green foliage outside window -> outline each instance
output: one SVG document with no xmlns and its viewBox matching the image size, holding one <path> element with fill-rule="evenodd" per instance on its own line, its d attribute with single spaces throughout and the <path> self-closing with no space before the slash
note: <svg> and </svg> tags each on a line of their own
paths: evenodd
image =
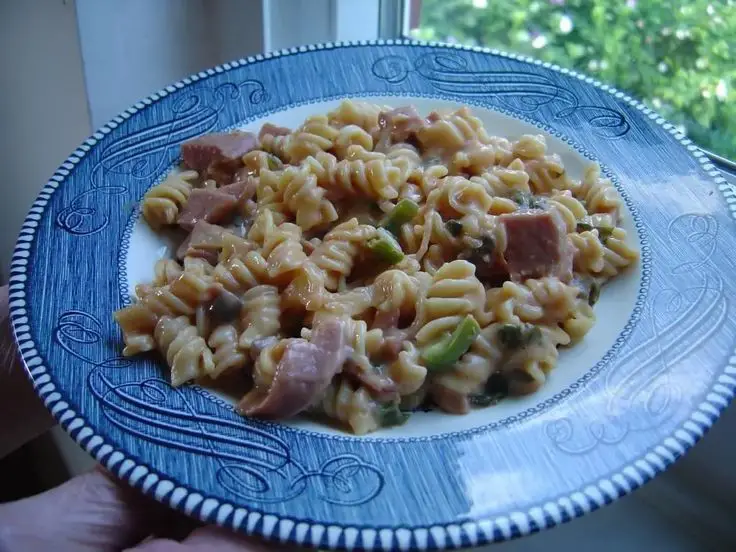
<svg viewBox="0 0 736 552">
<path fill-rule="evenodd" d="M 731 159 L 736 159 L 736 0 L 709 1 L 702 0 L 423 0 L 421 4 L 420 26 L 411 32 L 416 38 L 487 46 L 517 52 L 580 71 L 617 87 L 642 100 L 673 123 L 681 126 L 690 138 L 703 147 Z"/>
</svg>

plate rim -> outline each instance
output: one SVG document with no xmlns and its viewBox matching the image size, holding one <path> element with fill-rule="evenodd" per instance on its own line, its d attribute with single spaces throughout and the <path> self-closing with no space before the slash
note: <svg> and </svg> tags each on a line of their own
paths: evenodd
<svg viewBox="0 0 736 552">
<path fill-rule="evenodd" d="M 530 57 L 485 47 L 406 39 L 387 39 L 318 43 L 250 56 L 222 64 L 190 75 L 138 101 L 96 130 L 69 155 L 39 192 L 21 227 L 11 260 L 8 283 L 10 320 L 24 369 L 45 406 L 73 440 L 118 478 L 164 504 L 207 523 L 215 523 L 246 534 L 303 546 L 339 548 L 422 550 L 458 548 L 508 540 L 558 525 L 604 506 L 629 493 L 663 472 L 695 445 L 717 420 L 736 394 L 736 351 L 731 354 L 701 403 L 693 406 L 689 416 L 665 438 L 653 444 L 647 453 L 596 482 L 526 511 L 513 511 L 506 515 L 434 526 L 388 527 L 316 523 L 312 520 L 266 514 L 202 495 L 166 474 L 161 474 L 128 452 L 113 447 L 89 425 L 85 417 L 73 410 L 53 383 L 31 336 L 25 289 L 29 252 L 50 197 L 97 142 L 127 119 L 173 92 L 215 75 L 271 59 L 315 51 L 364 46 L 407 46 L 469 51 L 501 57 L 539 66 L 577 79 L 609 94 L 633 107 L 672 136 L 699 164 L 725 198 L 732 218 L 736 220 L 736 193 L 705 153 L 666 119 L 626 93 L 581 73 Z"/>
</svg>

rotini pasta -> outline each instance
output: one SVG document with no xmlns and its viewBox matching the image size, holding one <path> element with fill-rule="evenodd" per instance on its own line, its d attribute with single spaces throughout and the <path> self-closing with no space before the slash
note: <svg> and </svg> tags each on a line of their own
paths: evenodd
<svg viewBox="0 0 736 552">
<path fill-rule="evenodd" d="M 243 304 L 241 314 L 241 325 L 243 331 L 239 338 L 239 346 L 248 351 L 256 340 L 277 335 L 281 327 L 280 318 L 281 313 L 280 300 L 278 288 L 268 285 L 261 285 L 250 288 L 243 296 Z"/>
<path fill-rule="evenodd" d="M 171 368 L 171 379 L 172 385 L 177 386 L 200 377 L 216 375 L 216 365 L 211 351 L 202 337 L 198 335 L 195 327 L 191 325 L 189 319 L 185 316 L 174 318 L 163 316 L 158 321 L 154 330 L 155 342 Z"/>
<path fill-rule="evenodd" d="M 147 222 L 154 228 L 158 228 L 162 226 L 175 224 L 180 211 L 187 201 L 194 187 L 195 182 L 199 176 L 196 171 L 187 170 L 185 171 L 176 171 L 167 176 L 164 181 L 150 189 L 144 196 L 141 207 L 142 213 Z"/>
<path fill-rule="evenodd" d="M 321 244 L 317 246 L 310 256 L 310 260 L 325 273 L 325 285 L 328 290 L 335 291 L 343 284 L 352 271 L 356 258 L 363 244 L 373 237 L 376 228 L 372 226 L 359 224 L 357 219 L 353 218 L 337 226 L 327 234 Z"/>
<path fill-rule="evenodd" d="M 343 424 L 358 436 L 374 431 L 380 427 L 380 420 L 378 414 L 378 405 L 366 389 L 355 385 L 345 378 L 337 377 L 330 385 L 324 395 L 313 410 Z"/>
<path fill-rule="evenodd" d="M 173 258 L 155 261 L 152 282 L 137 283 L 135 302 L 113 314 L 122 331 L 125 356 L 158 349 L 170 368 L 173 386 L 242 371 L 253 384 L 238 406 L 244 416 L 286 418 L 301 412 L 331 420 L 352 433 L 363 434 L 404 422 L 412 409 L 434 407 L 457 414 L 496 403 L 505 396 L 530 394 L 542 386 L 558 361 L 559 349 L 580 341 L 593 328 L 601 286 L 637 262 L 638 254 L 620 224 L 623 204 L 613 185 L 592 165 L 579 180 L 572 177 L 541 135 L 523 135 L 511 140 L 489 134 L 467 107 L 422 118 L 412 107 L 392 108 L 347 99 L 326 115 L 312 115 L 293 130 L 265 123 L 257 136 L 242 132 L 207 135 L 182 144 L 183 165 L 145 195 L 141 211 L 153 229 L 177 224 L 190 233 Z"/>
<path fill-rule="evenodd" d="M 260 181 L 263 187 L 268 186 L 273 192 L 270 198 L 270 202 L 282 205 L 295 219 L 296 224 L 303 230 L 307 231 L 317 226 L 323 226 L 336 220 L 338 216 L 333 204 L 324 197 L 326 190 L 318 186 L 316 176 L 305 170 L 299 170 L 289 166 L 286 170 L 276 172 L 266 169 L 260 172 Z"/>
<path fill-rule="evenodd" d="M 209 375 L 214 378 L 226 371 L 245 367 L 247 361 L 246 357 L 239 347 L 238 342 L 238 332 L 236 326 L 232 324 L 224 324 L 214 329 L 210 335 L 207 343 L 213 351 L 214 368 Z"/>
</svg>

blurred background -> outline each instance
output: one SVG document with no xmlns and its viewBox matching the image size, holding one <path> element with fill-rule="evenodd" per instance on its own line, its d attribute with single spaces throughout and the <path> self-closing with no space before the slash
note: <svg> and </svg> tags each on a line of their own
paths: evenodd
<svg viewBox="0 0 736 552">
<path fill-rule="evenodd" d="M 625 91 L 644 102 L 682 130 L 691 139 L 702 147 L 727 158 L 736 159 L 736 2 L 699 0 L 519 0 L 509 2 L 489 0 L 411 0 L 410 36 L 418 39 L 486 46 L 524 54 L 582 72 Z"/>
<path fill-rule="evenodd" d="M 589 74 L 640 99 L 681 128 L 699 146 L 724 158 L 736 159 L 736 0 L 663 0 L 0 0 L 0 164 L 3 168 L 4 201 L 0 202 L 0 280 L 5 276 L 18 231 L 32 200 L 56 168 L 93 130 L 141 98 L 193 72 L 254 53 L 318 42 L 405 37 L 486 46 L 531 56 Z M 731 524 L 736 505 L 735 445 L 736 413 L 730 408 L 703 442 L 665 474 L 636 493 L 579 521 L 522 540 L 491 548 L 506 551 L 523 551 L 541 548 L 606 551 L 631 550 L 699 551 L 736 549 L 736 528 Z M 92 461 L 57 428 L 0 463 L 0 501 L 37 492 L 91 467 Z"/>
</svg>

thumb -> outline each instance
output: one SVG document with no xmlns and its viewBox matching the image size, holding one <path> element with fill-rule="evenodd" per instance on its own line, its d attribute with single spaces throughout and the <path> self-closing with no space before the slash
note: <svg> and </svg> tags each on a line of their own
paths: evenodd
<svg viewBox="0 0 736 552">
<path fill-rule="evenodd" d="M 134 544 L 144 538 L 165 512 L 161 507 L 134 490 L 117 482 L 100 469 L 95 469 L 54 489 L 33 497 L 0 506 L 0 550 L 22 550 L 28 552 L 45 552 L 50 549 L 59 552 L 113 552 Z"/>
<path fill-rule="evenodd" d="M 245 537 L 219 527 L 208 526 L 195 529 L 188 537 L 181 542 L 167 539 L 154 539 L 126 552 L 288 552 L 297 552 L 302 549 L 292 545 L 286 546 L 271 544 L 252 538 Z"/>
</svg>

